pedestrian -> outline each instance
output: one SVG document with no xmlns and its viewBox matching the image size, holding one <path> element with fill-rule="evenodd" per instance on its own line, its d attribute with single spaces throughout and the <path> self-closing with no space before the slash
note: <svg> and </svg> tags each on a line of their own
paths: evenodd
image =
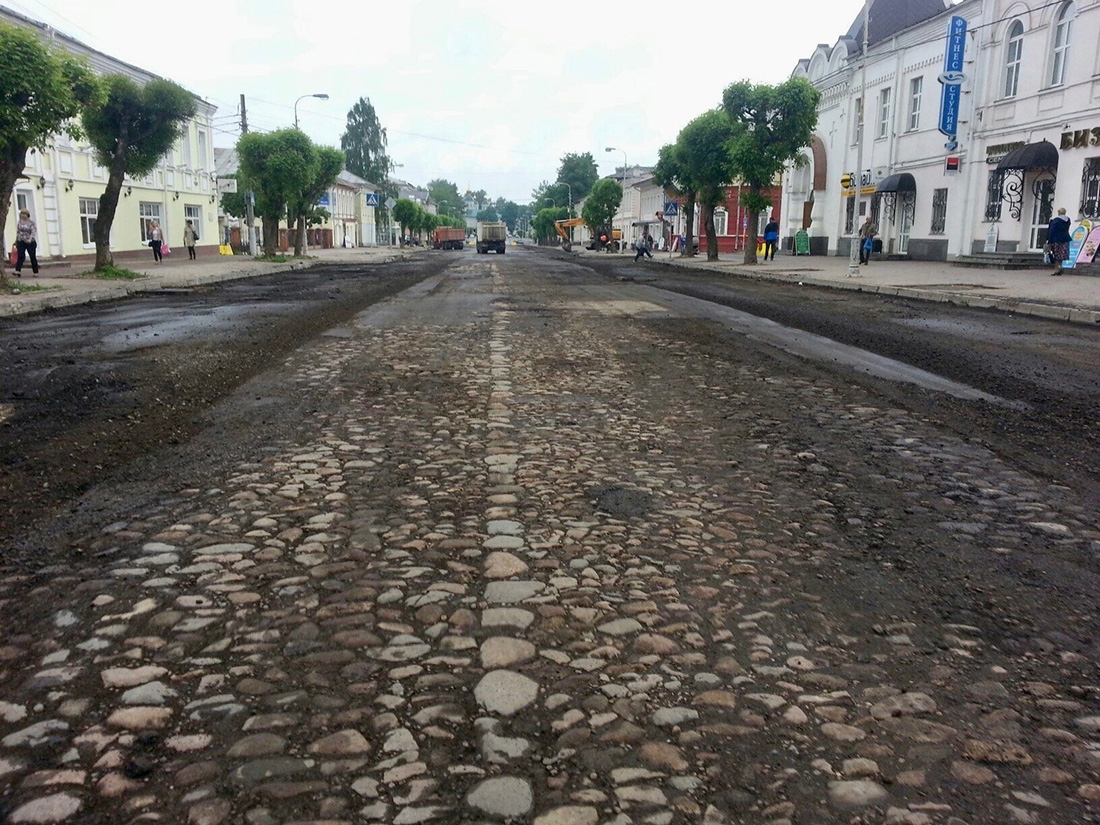
<svg viewBox="0 0 1100 825">
<path fill-rule="evenodd" d="M 770 219 L 764 229 L 764 239 L 765 245 L 764 260 L 774 260 L 775 251 L 779 235 L 779 225 L 774 219 Z"/>
<path fill-rule="evenodd" d="M 872 217 L 868 215 L 859 232 L 859 263 L 862 265 L 868 265 L 873 249 L 874 238 L 878 233 L 878 227 L 872 221 Z"/>
<path fill-rule="evenodd" d="M 31 218 L 28 210 L 24 209 L 19 211 L 19 219 L 17 223 L 16 232 L 17 259 L 15 271 L 16 277 L 22 277 L 21 270 L 27 255 L 30 259 L 33 275 L 37 276 L 39 272 L 39 266 L 36 254 L 37 242 L 37 225 Z"/>
<path fill-rule="evenodd" d="M 150 222 L 147 232 L 148 243 L 152 250 L 155 263 L 159 264 L 162 259 L 163 232 L 160 227 L 159 222 L 154 220 Z"/>
<path fill-rule="evenodd" d="M 1050 275 L 1059 277 L 1062 273 L 1062 265 L 1069 257 L 1069 245 L 1071 240 L 1070 229 L 1070 220 L 1066 215 L 1066 208 L 1059 208 L 1056 216 L 1050 221 L 1048 226 L 1047 243 L 1049 244 L 1051 261 L 1058 268 Z"/>
<path fill-rule="evenodd" d="M 646 233 L 641 236 L 635 245 L 636 250 L 635 261 L 644 256 L 653 257 L 649 249 L 649 237 Z"/>
<path fill-rule="evenodd" d="M 190 260 L 196 260 L 196 250 L 195 248 L 198 237 L 195 229 L 191 220 L 187 220 L 184 231 L 183 240 L 184 244 L 187 249 Z"/>
</svg>

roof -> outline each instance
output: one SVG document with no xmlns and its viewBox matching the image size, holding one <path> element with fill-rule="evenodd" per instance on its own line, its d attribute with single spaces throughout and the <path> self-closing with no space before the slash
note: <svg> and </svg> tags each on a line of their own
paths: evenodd
<svg viewBox="0 0 1100 825">
<path fill-rule="evenodd" d="M 899 193 L 916 192 L 916 185 L 914 175 L 904 172 L 891 175 L 882 180 L 876 187 L 876 192 L 881 193 Z"/>
<path fill-rule="evenodd" d="M 1057 168 L 1059 160 L 1058 150 L 1051 142 L 1044 140 L 1039 142 L 1028 144 L 1010 151 L 997 165 L 997 170 L 1016 169 L 1049 168 Z"/>
<path fill-rule="evenodd" d="M 943 13 L 948 7 L 946 0 L 866 0 L 870 5 L 868 43 L 872 45 L 887 39 L 900 32 Z M 855 41 L 857 51 L 862 47 L 864 12 L 862 7 L 844 37 Z"/>
<path fill-rule="evenodd" d="M 337 181 L 344 184 L 355 187 L 369 188 L 377 191 L 379 187 L 375 184 L 360 177 L 345 169 L 341 171 L 337 177 Z"/>
</svg>

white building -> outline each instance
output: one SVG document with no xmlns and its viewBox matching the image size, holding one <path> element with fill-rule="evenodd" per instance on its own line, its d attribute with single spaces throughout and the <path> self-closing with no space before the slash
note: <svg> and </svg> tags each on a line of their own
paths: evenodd
<svg viewBox="0 0 1100 825">
<path fill-rule="evenodd" d="M 941 0 L 869 0 L 869 46 L 863 67 L 862 14 L 834 46 L 820 45 L 793 73 L 809 79 L 822 94 L 817 130 L 804 167 L 784 174 L 782 214 L 788 236 L 806 228 L 813 254 L 848 254 L 852 235 L 869 210 L 880 228 L 883 251 L 915 259 L 944 260 L 994 249 L 1002 253 L 1040 253 L 1052 211 L 1064 206 L 1072 219 L 1100 219 L 1100 4 L 1095 0 L 965 0 L 949 7 Z M 956 16 L 966 21 L 956 147 L 939 131 L 949 23 Z M 862 193 L 840 187 L 843 174 L 857 174 L 857 155 L 862 142 Z M 861 98 L 866 101 L 866 125 L 859 115 Z"/>
</svg>

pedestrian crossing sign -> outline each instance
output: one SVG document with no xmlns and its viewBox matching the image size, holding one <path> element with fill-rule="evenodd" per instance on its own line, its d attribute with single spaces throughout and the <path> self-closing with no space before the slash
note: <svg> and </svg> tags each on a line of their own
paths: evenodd
<svg viewBox="0 0 1100 825">
<path fill-rule="evenodd" d="M 379 198 L 377 193 L 365 193 L 365 202 L 367 206 L 377 207 L 379 204 Z"/>
</svg>

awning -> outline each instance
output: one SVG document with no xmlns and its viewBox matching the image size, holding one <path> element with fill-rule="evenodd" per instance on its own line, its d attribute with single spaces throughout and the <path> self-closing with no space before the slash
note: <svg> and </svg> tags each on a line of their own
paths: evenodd
<svg viewBox="0 0 1100 825">
<path fill-rule="evenodd" d="M 1057 168 L 1059 159 L 1058 150 L 1051 142 L 1045 140 L 1025 145 L 1009 152 L 997 165 L 997 170 L 1043 168 Z"/>
<path fill-rule="evenodd" d="M 911 173 L 898 173 L 887 177 L 877 184 L 876 189 L 876 194 L 887 193 L 908 193 L 916 191 L 915 179 Z"/>
</svg>

